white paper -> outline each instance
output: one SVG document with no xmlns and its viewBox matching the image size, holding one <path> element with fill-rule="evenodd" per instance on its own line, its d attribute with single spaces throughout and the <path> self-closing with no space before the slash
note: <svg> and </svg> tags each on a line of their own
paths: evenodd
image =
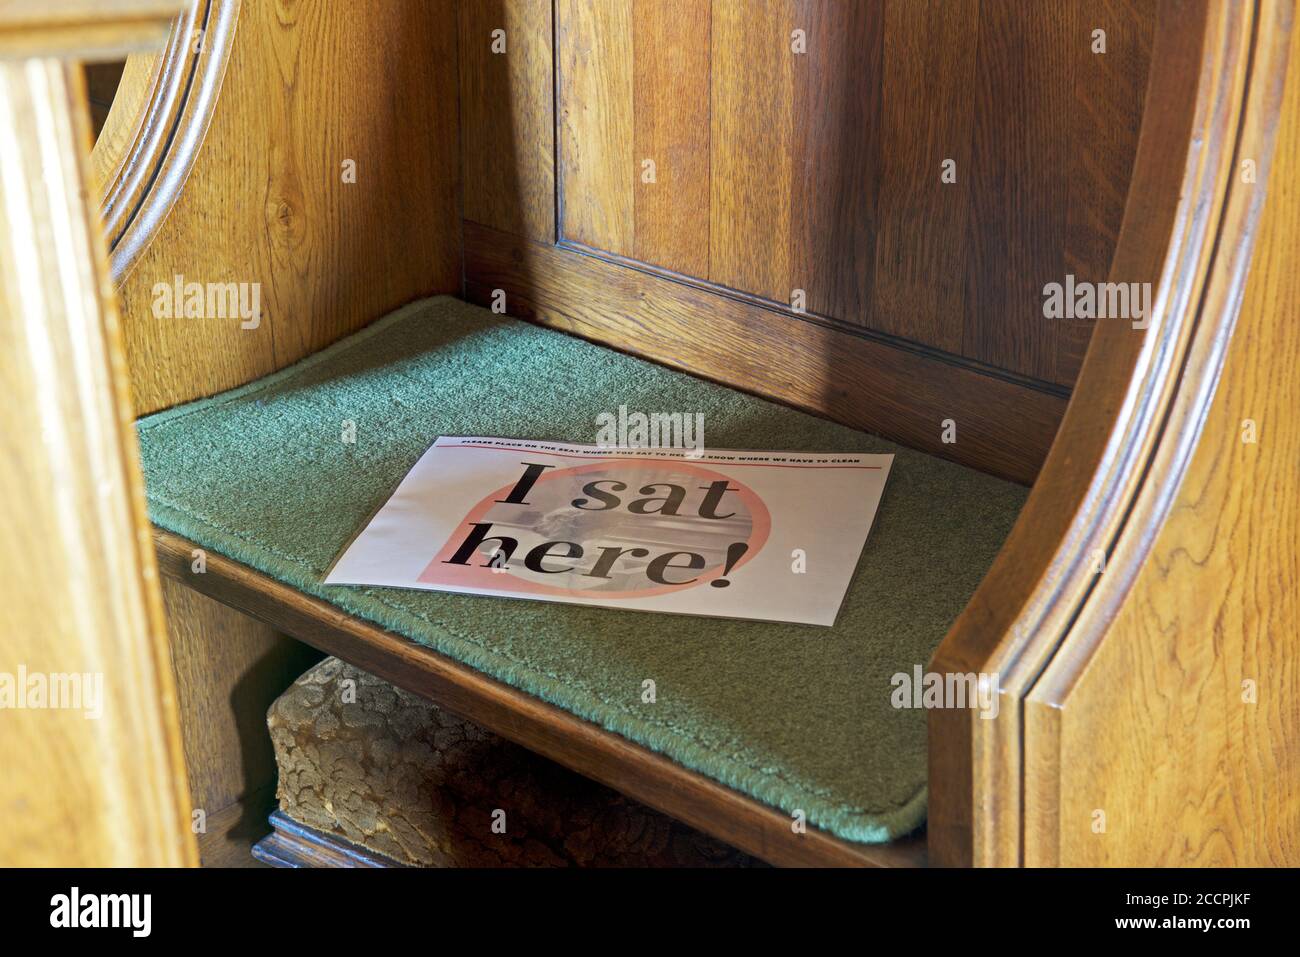
<svg viewBox="0 0 1300 957">
<path fill-rule="evenodd" d="M 426 589 L 684 614 L 832 625 L 872 524 L 894 456 L 890 455 L 712 450 L 703 454 L 669 449 L 624 450 L 539 441 L 482 437 L 442 437 L 427 451 L 332 569 L 325 583 Z"/>
</svg>

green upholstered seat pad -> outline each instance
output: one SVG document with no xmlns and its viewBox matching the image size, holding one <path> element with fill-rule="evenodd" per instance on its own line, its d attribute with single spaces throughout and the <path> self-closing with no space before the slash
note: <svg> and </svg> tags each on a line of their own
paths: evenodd
<svg viewBox="0 0 1300 957">
<path fill-rule="evenodd" d="M 893 708 L 891 676 L 924 665 L 990 565 L 1025 498 L 1024 488 L 859 432 L 558 333 L 443 297 L 412 304 L 297 365 L 233 391 L 145 418 L 138 425 L 150 513 L 155 523 L 633 740 L 711 778 L 850 840 L 879 843 L 913 830 L 924 821 L 926 798 L 926 716 L 921 710 Z M 593 442 L 598 412 L 631 410 L 703 412 L 709 447 L 772 450 L 892 452 L 897 456 L 875 523 L 834 628 L 690 617 L 412 590 L 321 585 L 331 563 L 438 435 L 478 435 Z M 641 700 L 645 678 L 657 685 L 654 703 Z M 341 442 L 345 421 L 355 422 L 355 444 Z"/>
</svg>

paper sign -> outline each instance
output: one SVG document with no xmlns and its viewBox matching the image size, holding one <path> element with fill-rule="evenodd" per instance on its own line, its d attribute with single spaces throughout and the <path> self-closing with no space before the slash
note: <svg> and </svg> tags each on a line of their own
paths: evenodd
<svg viewBox="0 0 1300 957">
<path fill-rule="evenodd" d="M 473 437 L 442 437 L 427 451 L 331 570 L 325 583 L 414 588 L 672 613 L 833 625 L 874 518 L 892 462 L 893 455 L 654 449 L 629 450 L 526 440 Z"/>
</svg>

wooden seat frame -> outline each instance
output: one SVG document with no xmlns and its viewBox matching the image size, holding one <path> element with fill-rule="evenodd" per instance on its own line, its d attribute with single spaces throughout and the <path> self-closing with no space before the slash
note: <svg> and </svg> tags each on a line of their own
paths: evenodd
<svg viewBox="0 0 1300 957">
<path fill-rule="evenodd" d="M 152 530 L 169 613 L 169 639 L 143 613 L 115 639 L 133 635 L 170 655 L 176 674 L 142 682 L 139 696 L 159 695 L 163 704 L 139 705 L 161 741 L 184 739 L 190 801 L 213 814 L 246 801 L 272 770 L 250 774 L 235 733 L 215 726 L 255 662 L 273 662 L 263 672 L 260 700 L 285 686 L 301 662 L 286 635 L 369 670 L 487 728 L 775 864 L 912 865 L 1300 864 L 1299 760 L 1288 745 L 1300 731 L 1294 454 L 1300 446 L 1300 285 L 1286 273 L 1300 245 L 1300 69 L 1287 69 L 1295 40 L 1291 0 L 1161 0 L 1141 130 L 1111 281 L 1151 283 L 1153 314 L 1142 328 L 1119 320 L 1099 321 L 1073 393 L 1024 510 L 994 565 L 935 653 L 931 668 L 940 671 L 998 674 L 1003 706 L 991 721 L 970 710 L 930 713 L 930 813 L 927 831 L 888 845 L 855 845 L 810 828 L 626 740 L 216 554 L 195 569 L 196 545 L 164 530 Z M 362 85 L 342 109 L 365 114 L 369 103 L 407 96 L 405 145 L 348 142 L 338 131 L 378 130 L 365 115 L 320 120 L 275 98 L 282 84 L 299 94 L 323 78 L 309 73 L 293 24 L 238 0 L 195 0 L 181 10 L 162 53 L 136 54 L 86 176 L 101 196 L 111 274 L 126 311 L 123 353 L 110 318 L 69 309 L 64 330 L 108 327 L 104 341 L 103 382 L 125 390 L 124 355 L 137 415 L 236 385 L 288 364 L 421 293 L 465 293 L 459 233 L 402 221 L 396 185 L 381 180 L 401 169 L 411 203 L 458 225 L 454 149 L 437 146 L 440 130 L 456 128 L 408 91 L 456 85 L 454 59 L 427 55 L 444 50 L 443 23 L 397 37 L 398 14 L 347 27 L 396 64 L 384 78 L 343 62 L 338 83 Z M 243 337 L 233 328 L 207 340 L 201 355 L 184 340 L 194 334 L 146 323 L 150 285 L 159 274 L 215 275 L 245 245 L 251 251 L 238 267 L 270 278 L 266 299 L 279 339 Z M 189 837 L 176 833 L 186 811 L 175 789 L 177 759 L 160 744 L 149 779 L 171 794 L 171 813 L 154 812 L 158 849 L 153 857 L 106 839 L 87 853 L 98 862 L 189 863 Z M 313 144 L 330 142 L 361 174 L 368 213 L 350 205 L 350 193 L 320 192 L 303 178 Z M 142 608 L 157 604 L 160 587 L 148 558 L 126 580 Z M 127 430 L 121 433 L 122 497 L 138 502 L 138 466 Z M 32 242 L 12 203 L 0 210 L 7 244 Z M 69 51 L 52 42 L 11 55 L 51 64 Z M 153 38 L 171 15 L 164 3 L 144 20 Z M 12 103 L 39 93 L 11 82 L 1 91 Z M 345 237 L 363 215 L 368 249 Z M 31 310 L 11 283 L 4 294 L 19 310 Z M 319 325 L 292 326 L 330 306 Z"/>
</svg>

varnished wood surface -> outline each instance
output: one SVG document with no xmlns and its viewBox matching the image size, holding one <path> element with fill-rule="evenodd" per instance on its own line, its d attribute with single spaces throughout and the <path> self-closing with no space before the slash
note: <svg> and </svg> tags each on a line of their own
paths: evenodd
<svg viewBox="0 0 1300 957">
<path fill-rule="evenodd" d="M 1122 223 L 1136 148 L 1133 132 L 1141 127 L 1143 107 L 1143 88 L 1148 76 L 1155 20 L 1152 0 L 1113 0 L 1104 7 L 1104 16 L 1088 17 L 1079 6 L 1070 28 L 1087 34 L 1105 22 L 1109 54 L 1101 57 L 1085 51 L 1074 58 L 1073 96 L 1068 106 L 1072 119 L 1070 149 L 1087 144 L 1088 152 L 1072 161 L 1066 187 L 1068 191 L 1064 267 L 1080 281 L 1105 282 Z M 1091 337 L 1093 321 L 1063 318 L 1057 326 L 1055 382 L 1075 382 Z M 1096 73 L 1128 74 L 1096 81 Z"/>
<path fill-rule="evenodd" d="M 628 253 L 635 258 L 689 275 L 709 276 L 710 248 L 709 199 L 709 67 L 711 3 L 707 0 L 634 0 L 632 11 L 633 48 L 632 53 L 632 118 L 635 126 L 633 160 L 640 172 L 635 180 L 633 249 Z M 648 182 L 642 165 L 648 159 L 654 162 L 654 182 Z"/>
<path fill-rule="evenodd" d="M 1057 860 L 1056 794 L 1065 794 L 1065 777 L 1113 767 L 1101 751 L 1086 756 L 1081 743 L 1095 729 L 1098 740 L 1124 737 L 1129 779 L 1103 774 L 1069 799 L 1109 786 L 1124 788 L 1132 801 L 1143 790 L 1175 808 L 1193 796 L 1156 772 L 1169 741 L 1159 724 L 1135 718 L 1145 709 L 1192 707 L 1188 700 L 1170 703 L 1184 651 L 1199 641 L 1194 623 L 1163 621 L 1158 632 L 1170 642 L 1170 657 L 1154 657 L 1089 697 L 1082 695 L 1072 717 L 1066 691 L 1087 661 L 1125 653 L 1123 638 L 1110 645 L 1113 624 L 1137 578 L 1163 563 L 1152 547 L 1197 444 L 1232 331 L 1264 193 L 1237 184 L 1247 158 L 1256 163 L 1260 185 L 1266 182 L 1293 11 L 1291 2 L 1231 5 L 1170 0 L 1163 4 L 1152 61 L 1152 85 L 1112 278 L 1153 283 L 1157 315 L 1145 330 L 1126 323 L 1101 323 L 1092 341 L 1070 409 L 1040 478 L 999 558 L 935 655 L 932 670 L 998 673 L 1004 704 L 993 722 L 958 711 L 932 711 L 930 850 L 935 863 L 1011 864 Z M 1187 757 L 1204 754 L 1243 773 L 1268 757 L 1274 741 L 1262 739 L 1251 750 L 1212 757 L 1224 726 L 1210 719 L 1181 728 Z M 1129 819 L 1129 827 L 1153 829 L 1172 846 L 1201 827 L 1157 816 Z M 1055 721 L 1077 728 L 1077 750 L 1064 750 L 1065 736 L 1044 733 Z M 1162 596 L 1161 601 L 1190 606 L 1200 597 L 1191 589 Z M 1144 863 L 1172 863 L 1173 856 L 1154 856 Z M 1034 708 L 1021 708 L 1032 691 Z"/>
<path fill-rule="evenodd" d="M 86 80 L 87 98 L 90 109 L 92 134 L 97 140 L 106 120 L 122 78 L 125 61 L 111 61 L 106 63 L 89 63 L 84 65 Z"/>
<path fill-rule="evenodd" d="M 106 187 L 117 173 L 118 169 L 144 121 L 143 110 L 151 89 L 154 69 L 158 55 L 156 51 L 130 55 L 126 60 L 101 130 L 95 140 L 91 155 L 90 171 L 92 196 L 102 197 Z"/>
<path fill-rule="evenodd" d="M 970 159 L 978 44 L 969 41 L 978 31 L 979 7 L 977 0 L 941 2 L 887 2 L 882 39 L 880 138 L 890 146 L 877 152 L 878 176 L 873 322 L 881 331 L 926 342 L 953 354 L 962 350 L 966 289 L 965 282 L 966 242 L 953 240 L 968 235 L 970 203 L 954 200 L 954 192 L 972 170 Z M 959 177 L 957 185 L 939 183 L 942 159 L 953 159 Z M 929 58 L 932 50 L 947 50 L 943 69 L 932 69 Z"/>
<path fill-rule="evenodd" d="M 621 0 L 607 4 L 560 0 L 554 10 L 555 51 L 546 48 L 547 24 L 525 0 L 502 0 L 462 14 L 461 39 L 466 171 L 466 243 L 467 294 L 483 302 L 495 287 L 523 294 L 536 317 L 572 328 L 576 314 L 589 324 L 603 306 L 601 341 L 735 384 L 752 370 L 744 355 L 728 375 L 718 354 L 736 299 L 754 304 L 745 333 L 786 353 L 834 343 L 829 352 L 794 359 L 810 377 L 800 389 L 776 389 L 772 395 L 1024 483 L 1035 479 L 1092 330 L 1092 321 L 1045 319 L 1042 286 L 1072 273 L 1085 282 L 1106 277 L 1135 153 L 1155 3 L 1077 0 L 1052 8 L 1007 3 L 871 2 L 863 3 Z M 605 285 L 586 289 L 568 273 L 552 277 L 539 251 L 520 247 L 514 236 L 549 244 L 556 227 L 546 193 L 553 190 L 561 246 L 695 287 L 686 293 L 697 316 L 669 342 L 644 325 L 630 329 L 608 285 L 668 287 L 587 263 Z M 908 351 L 1019 383 L 1026 412 L 1007 415 L 982 401 L 1005 388 L 939 369 L 918 410 L 881 394 L 915 364 Z M 516 45 L 504 57 L 483 52 L 491 23 L 510 21 Z M 883 333 L 870 348 L 816 326 Z M 957 446 L 939 442 L 947 420 L 957 425 Z M 1106 53 L 1092 52 L 1094 28 L 1106 29 Z M 942 163 L 955 161 L 956 183 L 941 182 Z M 757 392 L 782 372 L 757 371 Z M 791 49 L 793 31 L 803 30 L 804 54 Z M 527 132 L 523 153 L 513 131 Z"/>
<path fill-rule="evenodd" d="M 1300 749 L 1300 672 L 1295 668 L 1300 639 L 1300 509 L 1295 492 L 1300 450 L 1300 279 L 1295 268 L 1300 233 L 1300 36 L 1290 4 L 1264 3 L 1247 110 L 1225 208 L 1226 234 L 1250 234 L 1253 216 L 1263 209 L 1247 280 L 1241 257 L 1249 239 L 1219 252 L 1222 259 L 1239 258 L 1208 280 L 1205 296 L 1213 308 L 1227 310 L 1246 282 L 1240 313 L 1216 391 L 1175 498 L 1153 543 L 1121 541 L 1084 615 L 1026 700 L 1025 863 L 1076 866 L 1300 866 Z M 1164 443 L 1161 472 L 1177 474 L 1181 432 Z M 1240 175 L 1245 158 L 1259 164 L 1259 179 L 1252 184 Z M 1213 375 L 1213 354 L 1196 360 L 1203 376 Z M 1160 513 L 1160 504 L 1141 501 L 1135 511 Z M 1281 123 L 1275 148 L 1268 143 L 1271 126 Z M 1129 564 L 1142 562 L 1131 582 Z M 1286 68 L 1285 101 L 1279 81 Z"/>
<path fill-rule="evenodd" d="M 166 46 L 146 59 L 138 55 L 128 59 L 124 88 L 109 117 L 109 135 L 97 143 L 91 158 L 97 174 L 105 234 L 110 248 L 110 269 L 115 282 L 121 282 L 168 217 L 193 167 L 215 110 L 232 49 L 242 0 L 191 0 L 174 23 Z"/>
<path fill-rule="evenodd" d="M 557 30 L 556 73 L 560 83 L 558 124 L 559 160 L 565 179 L 565 194 L 575 200 L 566 204 L 564 221 L 565 235 L 620 255 L 629 255 L 634 249 L 634 169 L 641 162 L 634 156 L 635 138 L 631 107 L 633 99 L 633 0 L 609 0 L 599 5 L 580 0 L 556 0 L 555 9 Z"/>
<path fill-rule="evenodd" d="M 960 710 L 937 710 L 930 713 L 930 846 L 936 864 L 1014 866 L 1022 860 L 1021 701 L 1091 581 L 1094 553 L 1104 553 L 1123 512 L 1124 481 L 1115 478 L 1122 451 L 1149 441 L 1132 393 L 1143 394 L 1144 373 L 1159 326 L 1153 324 L 1144 335 L 1127 322 L 1100 324 L 1090 347 L 1093 358 L 1075 392 L 1091 398 L 1072 402 L 1043 470 L 999 556 L 931 660 L 932 671 L 998 673 L 1003 703 L 996 720 L 982 720 Z M 1221 161 L 1225 131 L 1221 123 L 1211 130 L 1205 103 L 1213 94 L 1195 88 L 1207 45 L 1216 52 L 1227 39 L 1209 29 L 1206 4 L 1173 2 L 1162 5 L 1148 98 L 1130 198 L 1112 276 L 1159 283 L 1167 256 L 1177 255 L 1187 223 L 1198 222 L 1197 235 L 1203 240 L 1210 203 L 1198 204 L 1195 195 L 1201 163 Z M 1188 152 L 1195 131 L 1216 147 L 1212 156 Z"/>
<path fill-rule="evenodd" d="M 521 59 L 477 62 L 465 46 L 516 4 L 478 4 L 454 33 L 402 29 L 390 7 L 377 25 L 266 4 L 241 24 L 237 93 L 225 97 L 187 193 L 150 251 L 157 277 L 247 281 L 268 273 L 266 336 L 208 323 L 159 322 L 147 314 L 149 280 L 136 272 L 127 285 L 133 383 L 148 410 L 248 380 L 313 350 L 413 296 L 458 283 L 455 194 L 440 191 L 458 150 L 437 97 L 395 124 L 424 143 L 417 162 L 365 105 L 414 83 L 443 83 L 444 43 L 458 37 L 462 105 L 474 83 L 497 97 L 470 96 L 460 128 L 481 178 L 465 188 L 465 289 L 478 302 L 505 288 L 509 310 L 699 374 L 746 387 L 999 474 L 1031 481 L 1049 445 L 1064 402 L 1024 378 L 1070 383 L 1089 328 L 1032 322 L 1024 301 L 1037 270 L 1099 275 L 1125 209 L 1112 276 L 1164 287 L 1169 316 L 1143 335 L 1121 323 L 1100 326 L 1062 432 L 1025 515 L 990 576 L 935 659 L 939 670 L 999 670 L 1008 698 L 996 723 L 937 712 L 932 751 L 932 858 L 939 863 L 1294 862 L 1291 739 L 1296 729 L 1288 646 L 1273 634 L 1295 635 L 1295 603 L 1273 597 L 1294 578 L 1295 516 L 1268 504 L 1289 493 L 1295 454 L 1286 414 L 1295 345 L 1283 318 L 1297 307 L 1284 262 L 1295 257 L 1294 216 L 1274 211 L 1217 402 L 1205 412 L 1245 271 L 1231 265 L 1254 231 L 1225 186 L 1244 160 L 1270 152 L 1259 118 L 1241 125 L 1243 97 L 1265 97 L 1278 75 L 1275 44 L 1289 24 L 1291 4 L 1164 2 L 1159 30 L 1142 4 L 1106 3 L 1111 54 L 1127 49 L 1129 59 L 1096 60 L 1083 38 L 1099 4 L 1068 4 L 1058 18 L 1001 4 L 885 5 L 879 58 L 883 97 L 910 81 L 984 107 L 927 112 L 881 101 L 880 130 L 909 127 L 924 141 L 877 160 L 873 183 L 899 182 L 841 220 L 873 223 L 873 269 L 812 290 L 835 301 L 886 301 L 904 312 L 865 326 L 934 347 L 855 336 L 663 275 L 553 246 L 556 202 L 567 209 L 574 196 L 555 194 L 552 160 L 567 118 L 546 113 L 565 89 L 564 50 L 551 54 L 545 16 L 532 7 Z M 792 105 L 812 102 L 797 70 L 787 78 L 781 60 L 735 53 L 780 12 L 720 20 L 709 6 L 708 65 L 733 64 L 735 86 L 709 92 L 747 116 L 762 117 L 761 89 L 782 122 L 721 132 L 750 151 L 709 165 L 708 245 L 699 247 L 700 209 L 646 202 L 638 160 L 642 142 L 690 143 L 695 194 L 702 134 L 689 110 L 647 120 L 665 101 L 641 91 L 642 70 L 700 72 L 699 31 L 631 32 L 631 80 L 606 76 L 592 50 L 571 50 L 588 86 L 631 117 L 590 115 L 572 127 L 578 144 L 613 144 L 568 155 L 599 164 L 632 141 L 629 196 L 587 217 L 652 266 L 676 260 L 713 269 L 720 235 L 742 281 L 775 289 L 816 256 L 784 239 L 817 235 L 830 216 L 791 198 L 836 166 L 760 181 L 762 158 L 796 155 L 803 137 L 831 136 Z M 397 640 L 219 560 L 222 573 L 197 587 L 417 690 L 548 755 L 761 855 L 783 862 L 859 860 L 838 842 L 790 844 L 787 821 L 648 754 L 442 660 L 414 660 Z M 968 145 L 956 185 L 976 189 L 963 170 L 993 167 L 1010 200 L 953 208 L 912 166 L 956 137 Z M 363 99 L 314 89 L 326 74 L 312 54 L 353 29 L 375 39 L 400 76 L 370 76 L 356 53 L 332 67 L 371 83 Z M 388 173 L 372 192 L 334 194 L 335 153 L 359 131 Z M 1148 36 L 1154 36 L 1153 83 L 1132 190 L 1126 190 L 1133 97 Z M 993 74 L 962 45 L 941 72 L 917 68 L 910 34 L 890 35 L 892 22 L 936 38 L 927 51 L 976 34 Z M 1085 44 L 1020 89 L 1009 62 L 1068 40 Z M 714 172 L 748 198 L 744 220 L 714 216 Z M 1232 416 L 1255 419 L 1278 446 L 1233 446 Z M 1262 696 L 1249 712 L 1234 697 L 1249 676 Z M 857 94 L 818 74 L 821 97 Z M 1016 121 L 1012 136 L 996 129 L 990 103 Z M 1099 581 L 1085 572 L 1099 547 L 1109 562 Z M 961 243 L 941 242 L 918 222 L 961 233 Z M 944 417 L 958 421 L 957 445 L 939 442 Z M 1094 810 L 1108 810 L 1106 839 L 1090 827 Z M 632 229 L 600 218 L 631 208 Z M 746 221 L 767 247 L 746 252 Z M 980 362 L 1014 370 L 1020 378 L 979 372 Z M 222 263 L 241 263 L 247 274 L 211 274 Z M 228 138 L 261 129 L 255 148 Z M 1046 205 L 1019 200 L 1022 187 Z"/>
<path fill-rule="evenodd" d="M 175 20 L 164 49 L 127 58 L 122 84 L 108 116 L 105 129 L 92 150 L 92 167 L 110 254 L 110 271 L 116 283 L 122 281 L 170 212 L 194 164 L 212 117 L 230 56 L 241 0 L 191 0 Z"/>
<path fill-rule="evenodd" d="M 112 60 L 133 52 L 156 48 L 166 36 L 172 20 L 188 0 L 48 0 L 0 0 L 0 58 L 22 58 L 44 56 L 99 60 Z"/>
<path fill-rule="evenodd" d="M 189 827 L 184 758 L 130 411 L 117 316 L 95 215 L 87 206 L 88 116 L 81 68 L 50 59 L 0 62 L 0 349 L 0 462 L 0 667 L 14 691 L 29 692 L 39 674 L 52 698 L 4 708 L 0 738 L 0 864 L 7 866 L 173 866 L 195 863 L 197 851 Z M 77 687 L 95 697 L 64 699 L 59 688 Z M 76 40 L 77 49 L 92 49 L 100 33 Z"/>
<path fill-rule="evenodd" d="M 1068 7 L 1015 0 L 981 0 L 978 19 L 976 77 L 972 115 L 971 158 L 966 178 L 973 180 L 967 230 L 964 236 L 966 300 L 970 307 L 963 310 L 963 354 L 1047 379 L 1055 370 L 1055 324 L 1043 317 L 1041 290 L 1046 282 L 1064 280 L 1064 239 L 1070 152 L 1085 146 L 1069 139 L 1071 87 L 1062 62 L 1068 62 L 1072 44 L 1086 45 L 1086 33 L 1069 30 Z"/>
<path fill-rule="evenodd" d="M 710 275 L 704 278 L 778 302 L 790 302 L 792 289 L 809 287 L 804 277 L 794 277 L 791 262 L 792 207 L 794 202 L 792 176 L 796 59 L 789 49 L 786 3 L 749 3 L 725 1 L 713 4 L 710 61 Z M 566 183 L 564 234 L 567 238 L 567 215 L 570 204 Z M 599 195 L 588 199 L 599 203 Z"/>
<path fill-rule="evenodd" d="M 206 575 L 190 573 L 192 542 L 157 528 L 154 537 L 163 574 L 407 690 L 432 700 L 439 706 L 771 863 L 791 865 L 920 866 L 925 862 L 925 838 L 911 838 L 883 846 L 847 843 L 815 829 L 795 835 L 789 816 L 728 789 L 657 754 L 399 636 L 347 614 L 223 556 L 209 554 Z"/>
<path fill-rule="evenodd" d="M 137 412 L 144 413 L 243 383 L 300 359 L 412 299 L 460 288 L 457 97 L 431 94 L 456 88 L 455 5 L 448 0 L 368 5 L 365 17 L 345 3 L 242 3 L 224 84 L 192 171 L 165 221 L 122 285 L 127 351 Z M 154 318 L 154 284 L 171 283 L 178 274 L 188 282 L 260 283 L 262 318 L 258 328 L 242 329 L 240 319 Z M 355 163 L 355 182 L 344 182 L 345 162 Z"/>
<path fill-rule="evenodd" d="M 565 237 L 575 242 L 696 276 L 710 276 L 710 205 L 709 201 L 711 4 L 708 0 L 628 0 L 602 5 L 583 0 L 558 0 L 556 10 L 560 167 L 564 177 Z M 468 214 L 468 219 L 495 225 Z"/>
<path fill-rule="evenodd" d="M 763 308 L 562 248 L 525 241 L 470 222 L 465 223 L 467 299 L 488 306 L 495 289 L 505 290 L 507 311 L 700 376 L 741 388 L 1025 484 L 1031 483 L 1054 435 L 1066 402 L 1062 397 L 945 361 L 772 312 Z M 957 442 L 944 443 L 944 421 L 955 421 Z"/>
<path fill-rule="evenodd" d="M 137 67 L 149 113 L 146 123 L 114 110 L 121 141 L 104 145 L 106 207 L 128 275 L 121 289 L 136 410 L 155 409 L 236 385 L 290 363 L 415 297 L 459 288 L 458 108 L 455 96 L 412 97 L 410 90 L 455 90 L 455 4 L 442 1 L 376 5 L 364 18 L 340 4 L 294 4 L 196 0 L 162 60 Z M 264 722 L 266 708 L 319 654 L 266 626 L 178 585 L 167 588 L 169 630 L 195 809 L 204 811 L 210 826 L 200 841 L 205 865 L 239 856 L 266 822 L 255 797 L 273 786 L 275 770 Z M 259 282 L 263 316 L 257 328 L 243 329 L 240 319 L 159 318 L 153 314 L 153 287 L 179 275 L 187 282 Z M 163 225 L 131 219 L 160 183 L 173 194 L 162 198 Z M 183 138 L 202 137 L 195 158 L 179 157 Z M 229 65 L 220 31 L 230 26 Z"/>
<path fill-rule="evenodd" d="M 461 162 L 464 179 L 463 216 L 533 240 L 552 241 L 555 236 L 555 132 L 552 0 L 475 0 L 457 3 Z M 494 52 L 493 44 L 504 41 L 504 52 Z"/>
<path fill-rule="evenodd" d="M 1074 0 L 1051 4 L 924 0 L 729 0 L 673 4 L 563 0 L 556 5 L 560 236 L 574 243 L 668 269 L 787 306 L 802 289 L 808 314 L 888 333 L 1049 383 L 1073 384 L 1091 323 L 1044 319 L 1042 288 L 1073 271 L 1079 279 L 1102 280 L 1110 264 L 1136 145 L 1156 4 L 1150 0 Z M 1105 30 L 1105 53 L 1093 52 L 1094 29 Z M 656 183 L 643 182 L 646 160 L 655 161 Z M 950 159 L 955 182 L 941 180 Z M 681 228 L 664 230 L 665 215 Z"/>
<path fill-rule="evenodd" d="M 315 650 L 169 579 L 162 579 L 171 661 L 175 674 L 192 805 L 206 816 L 208 827 L 200 842 L 200 853 L 217 854 L 229 830 L 262 824 L 267 809 L 258 804 L 257 795 L 275 791 L 276 766 L 265 724 L 266 710 L 295 679 L 321 657 Z"/>
<path fill-rule="evenodd" d="M 275 807 L 275 787 L 273 781 L 270 786 L 209 816 L 206 821 L 206 832 L 197 835 L 200 866 L 206 868 L 256 868 L 268 866 L 254 854 L 254 847 L 268 838 L 271 828 L 268 819 Z"/>
</svg>

